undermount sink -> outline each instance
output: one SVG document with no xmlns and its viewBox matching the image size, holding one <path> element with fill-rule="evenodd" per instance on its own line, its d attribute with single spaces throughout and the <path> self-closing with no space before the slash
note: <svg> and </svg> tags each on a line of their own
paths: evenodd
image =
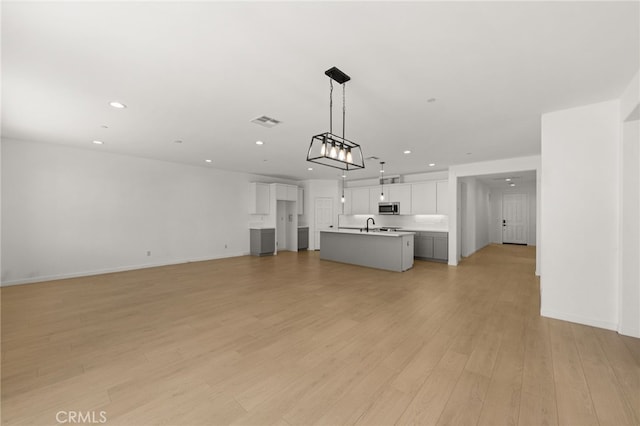
<svg viewBox="0 0 640 426">
<path fill-rule="evenodd" d="M 369 228 L 369 230 L 367 231 L 367 229 L 365 228 L 360 228 L 360 230 L 361 232 L 381 232 L 381 229 L 379 228 Z"/>
</svg>

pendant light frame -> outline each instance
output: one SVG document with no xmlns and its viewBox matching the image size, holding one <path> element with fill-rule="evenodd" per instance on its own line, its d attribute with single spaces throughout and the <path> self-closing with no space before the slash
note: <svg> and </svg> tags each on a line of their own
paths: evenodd
<svg viewBox="0 0 640 426">
<path fill-rule="evenodd" d="M 345 138 L 345 117 L 346 113 L 345 100 L 345 83 L 350 80 L 350 77 L 336 67 L 332 67 L 324 73 L 330 78 L 330 127 L 329 132 L 319 134 L 312 137 L 307 156 L 307 161 L 335 168 L 346 171 L 365 168 L 364 159 L 360 145 Z M 332 118 L 333 104 L 333 80 L 343 86 L 343 97 L 342 136 L 334 134 L 332 126 L 333 122 Z"/>
<path fill-rule="evenodd" d="M 384 166 L 385 162 L 380 162 L 380 167 L 381 165 L 380 172 L 380 180 L 381 188 L 380 201 L 384 201 Z"/>
</svg>

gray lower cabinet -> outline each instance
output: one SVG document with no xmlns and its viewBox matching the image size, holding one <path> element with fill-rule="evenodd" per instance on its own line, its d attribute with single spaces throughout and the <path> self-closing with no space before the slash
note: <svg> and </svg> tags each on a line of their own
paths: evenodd
<svg viewBox="0 0 640 426">
<path fill-rule="evenodd" d="M 444 232 L 416 232 L 414 239 L 414 257 L 420 259 L 441 261 L 445 262 L 448 261 L 448 233 Z"/>
<path fill-rule="evenodd" d="M 268 228 L 266 229 L 250 229 L 250 251 L 251 255 L 259 256 L 268 255 L 273 255 L 275 250 L 275 228 Z"/>
<path fill-rule="evenodd" d="M 308 249 L 309 239 L 309 228 L 307 227 L 299 227 L 298 230 L 298 250 L 306 250 Z"/>
</svg>

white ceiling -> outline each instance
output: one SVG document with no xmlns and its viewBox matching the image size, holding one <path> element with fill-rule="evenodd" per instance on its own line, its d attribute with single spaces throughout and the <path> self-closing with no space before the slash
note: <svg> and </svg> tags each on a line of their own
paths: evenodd
<svg viewBox="0 0 640 426">
<path fill-rule="evenodd" d="M 335 65 L 353 78 L 347 85 L 346 137 L 362 145 L 365 157 L 376 156 L 385 161 L 388 175 L 444 169 L 453 164 L 540 154 L 540 113 L 619 97 L 639 66 L 639 2 L 591 2 L 131 2 L 2 2 L 2 133 L 5 138 L 60 144 L 203 166 L 297 179 L 339 177 L 340 171 L 305 162 L 311 136 L 328 130 L 329 79 L 323 72 Z M 341 134 L 341 93 L 338 86 L 334 92 L 334 133 Z M 282 124 L 269 130 L 249 122 L 262 114 L 281 120 Z M 378 175 L 378 162 L 369 162 L 365 170 L 351 173 L 349 178 L 366 178 Z M 115 100 L 126 103 L 127 109 L 117 111 L 108 104 Z M 106 142 L 101 146 L 91 144 L 94 138 Z"/>
<path fill-rule="evenodd" d="M 474 177 L 477 180 L 491 188 L 506 189 L 511 189 L 510 184 L 513 183 L 516 188 L 523 186 L 530 186 L 536 184 L 536 171 L 519 171 L 521 172 L 502 173 L 478 176 Z"/>
</svg>

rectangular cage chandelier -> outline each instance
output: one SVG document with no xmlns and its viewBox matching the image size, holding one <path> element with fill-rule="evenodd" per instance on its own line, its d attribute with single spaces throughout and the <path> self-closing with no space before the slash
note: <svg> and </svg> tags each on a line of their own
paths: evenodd
<svg viewBox="0 0 640 426">
<path fill-rule="evenodd" d="M 350 80 L 350 77 L 334 66 L 324 73 L 330 78 L 330 131 L 312 136 L 306 160 L 312 162 L 346 171 L 351 170 L 364 168 L 364 159 L 360 145 L 345 138 L 345 116 L 346 112 L 345 93 L 345 83 Z M 342 136 L 337 135 L 333 133 L 332 120 L 333 103 L 332 99 L 333 91 L 333 80 L 342 85 L 343 93 Z"/>
</svg>

